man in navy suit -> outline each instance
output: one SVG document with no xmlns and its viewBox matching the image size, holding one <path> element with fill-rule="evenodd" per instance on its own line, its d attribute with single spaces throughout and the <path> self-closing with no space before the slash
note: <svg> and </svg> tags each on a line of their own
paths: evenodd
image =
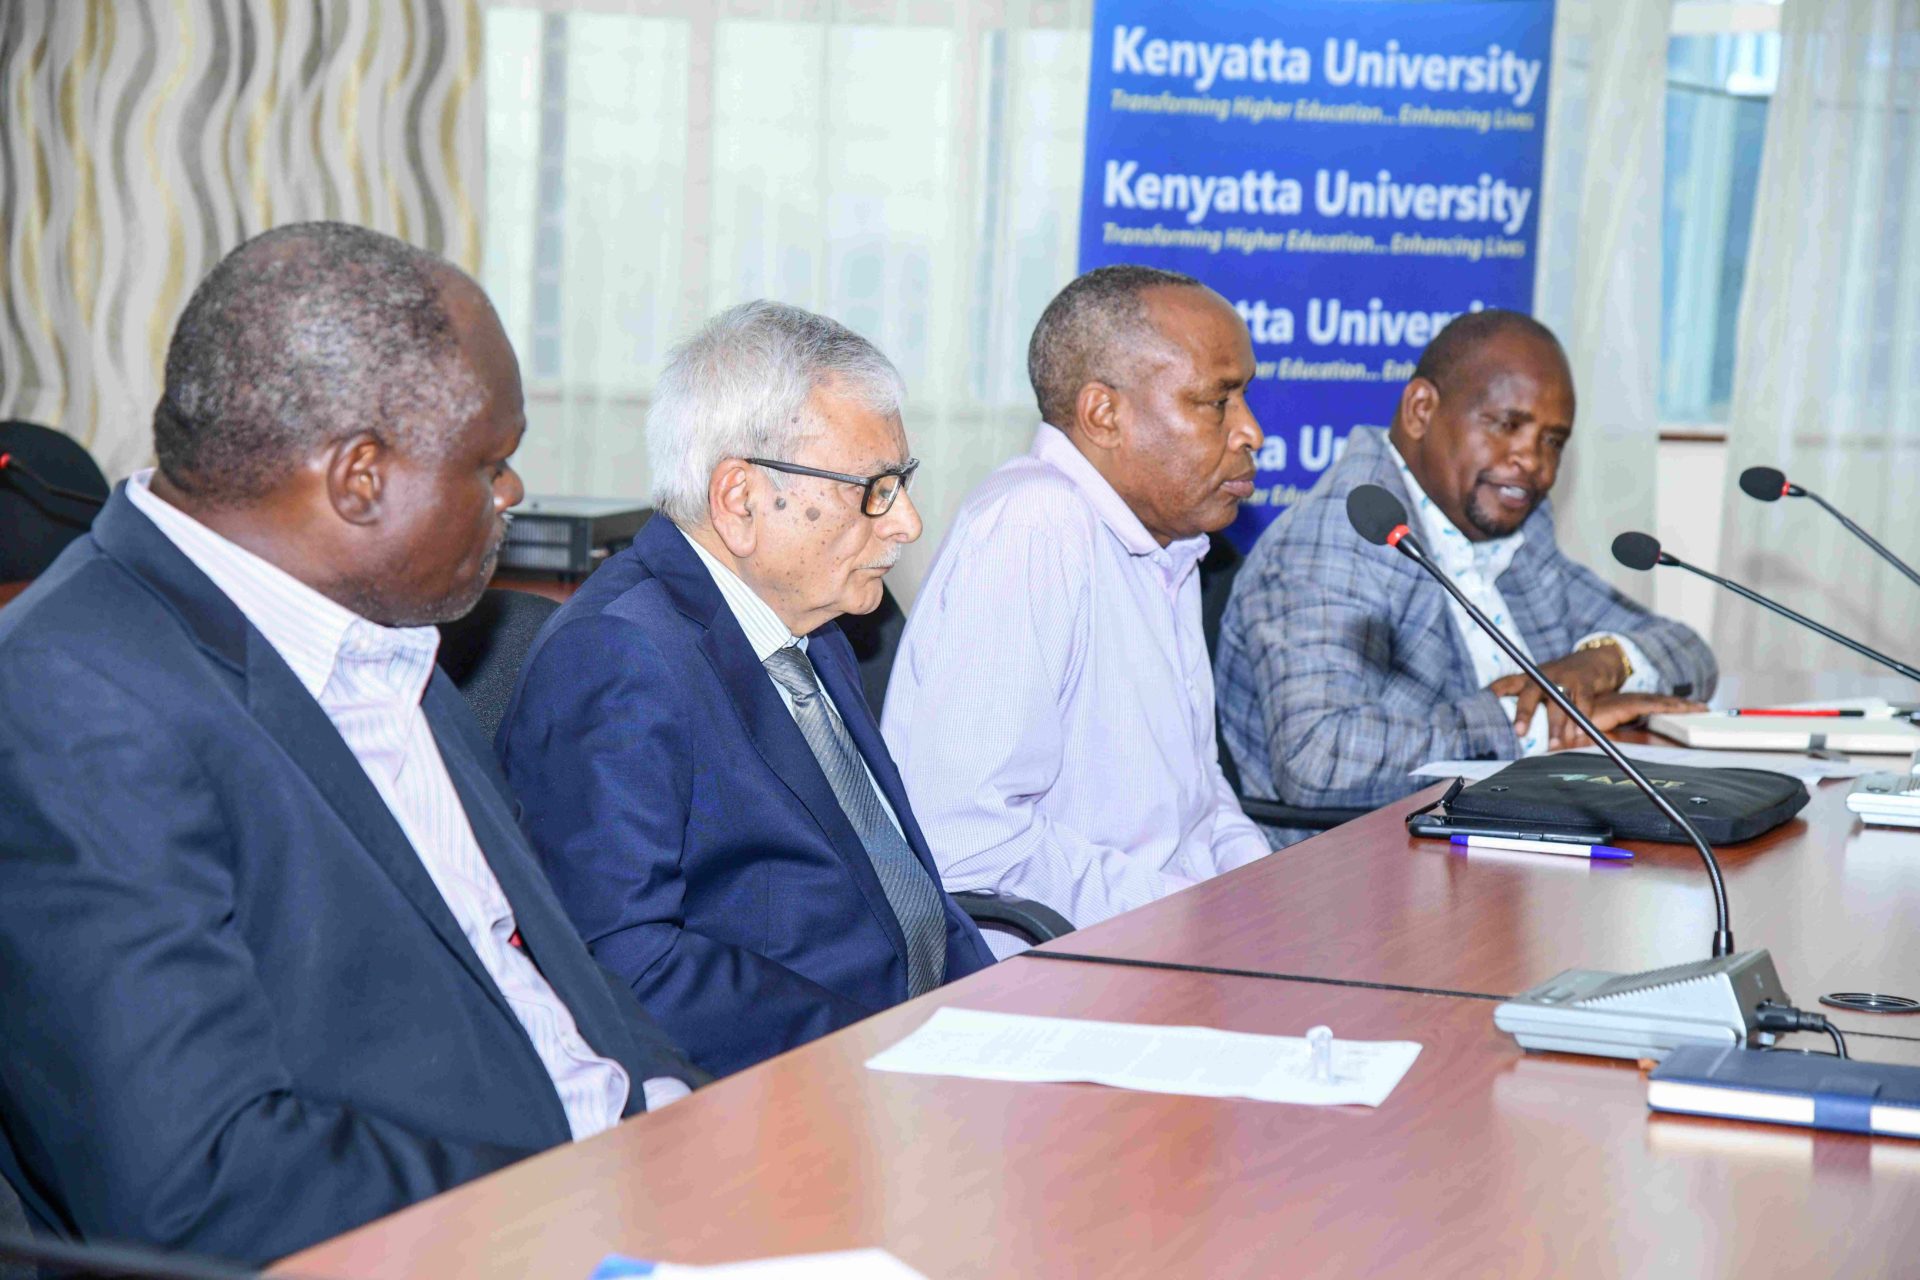
<svg viewBox="0 0 1920 1280">
<path fill-rule="evenodd" d="M 42 1229 L 64 1235 L 133 1240 L 253 1261 L 274 1258 L 671 1098 L 703 1079 L 583 949 L 516 826 L 512 801 L 479 729 L 434 661 L 437 621 L 460 616 L 484 589 L 519 482 L 508 464 L 524 428 L 518 368 L 495 315 L 475 283 L 442 261 L 374 232 L 322 222 L 273 230 L 231 253 L 192 296 L 172 339 L 155 429 L 159 466 L 120 485 L 94 525 L 0 621 L 0 1167 Z"/>
<path fill-rule="evenodd" d="M 907 491 L 913 469 L 901 420 L 899 375 L 874 346 L 831 320 L 788 306 L 756 301 L 721 314 L 674 352 L 654 392 L 647 428 L 657 516 L 552 618 L 537 639 L 495 745 L 526 807 L 524 823 L 561 899 L 597 959 L 628 982 L 647 1010 L 704 1067 L 719 1074 L 746 1067 L 992 962 L 976 929 L 946 894 L 863 693 L 851 649 L 833 619 L 878 607 L 884 574 L 922 527 Z"/>
</svg>

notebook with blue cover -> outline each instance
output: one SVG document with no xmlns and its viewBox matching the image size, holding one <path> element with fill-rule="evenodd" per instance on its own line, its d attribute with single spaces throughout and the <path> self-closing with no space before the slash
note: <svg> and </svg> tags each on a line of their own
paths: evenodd
<svg viewBox="0 0 1920 1280">
<path fill-rule="evenodd" d="M 1676 1048 L 1649 1077 L 1648 1103 L 1654 1110 L 1873 1134 L 1920 1138 L 1920 1067 L 1839 1059 L 1829 1054 L 1758 1050 L 1739 1047 L 1690 1045 Z"/>
</svg>

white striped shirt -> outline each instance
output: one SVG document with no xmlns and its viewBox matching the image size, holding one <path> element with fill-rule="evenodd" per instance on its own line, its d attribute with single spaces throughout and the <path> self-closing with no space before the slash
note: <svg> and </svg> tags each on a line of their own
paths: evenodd
<svg viewBox="0 0 1920 1280">
<path fill-rule="evenodd" d="M 736 574 L 684 530 L 679 530 L 709 573 L 763 667 L 768 657 L 781 648 L 796 645 L 804 654 L 808 649 L 808 638 L 794 636 L 775 610 Z M 864 759 L 862 764 L 873 792 L 890 821 L 904 835 L 899 820 Z M 768 673 L 767 679 L 774 687 L 790 715 L 798 716 L 791 693 Z M 819 694 L 831 717 L 841 719 L 837 706 L 822 683 Z"/>
<path fill-rule="evenodd" d="M 576 1140 L 601 1131 L 618 1122 L 630 1094 L 630 1081 L 622 1065 L 594 1053 L 579 1033 L 573 1015 L 525 953 L 509 941 L 517 931 L 511 907 L 479 846 L 420 705 L 438 653 L 439 633 L 435 627 L 388 628 L 359 616 L 150 493 L 151 469 L 129 478 L 127 496 L 231 601 L 274 648 L 332 721 L 412 845 L 473 949 L 521 1024 L 552 1079 Z"/>
</svg>

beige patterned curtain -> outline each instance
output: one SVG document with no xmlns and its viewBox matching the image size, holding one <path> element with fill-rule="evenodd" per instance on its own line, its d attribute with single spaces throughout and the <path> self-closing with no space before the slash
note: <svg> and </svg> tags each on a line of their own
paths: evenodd
<svg viewBox="0 0 1920 1280">
<path fill-rule="evenodd" d="M 86 444 L 112 479 L 151 460 L 151 419 L 172 324 L 197 281 L 235 244 L 274 225 L 319 218 L 343 219 L 387 231 L 478 271 L 481 186 L 481 21 L 475 0 L 0 0 L 0 415 L 55 425 Z"/>
<path fill-rule="evenodd" d="M 904 415 L 911 447 L 922 462 L 913 497 L 927 525 L 887 582 L 909 604 L 960 500 L 995 467 L 1028 447 L 1038 420 L 1024 362 L 1029 334 L 1047 302 L 1075 273 L 1093 0 L 487 0 L 487 174 L 484 282 L 521 357 L 530 427 L 515 464 L 531 492 L 645 499 L 650 487 L 642 422 L 666 350 L 716 310 L 764 296 L 824 312 L 876 342 L 899 367 L 909 391 Z"/>
<path fill-rule="evenodd" d="M 1915 476 L 1920 469 L 1920 0 L 1794 0 L 1782 11 L 1780 80 L 1768 117 L 1738 330 L 1727 460 L 1730 480 L 1752 465 L 1777 467 L 1860 523 L 1909 564 L 1920 562 Z M 1920 593 L 1809 501 L 1756 502 L 1735 490 L 1725 501 L 1719 572 L 1908 663 L 1920 653 Z M 1814 671 L 1831 678 L 1802 696 L 1881 692 L 1882 668 L 1766 612 L 1731 599 L 1717 609 L 1713 641 L 1723 669 L 1749 672 Z M 1886 695 L 1905 701 L 1914 689 L 1894 684 Z"/>
<path fill-rule="evenodd" d="M 1643 602 L 1652 603 L 1652 576 L 1620 568 L 1609 549 L 1619 531 L 1654 528 L 1659 415 L 1661 244 L 1667 51 L 1671 18 L 1670 0 L 1557 0 L 1534 311 L 1563 339 L 1574 372 L 1577 406 L 1576 431 L 1553 494 L 1558 542 L 1566 553 Z"/>
</svg>

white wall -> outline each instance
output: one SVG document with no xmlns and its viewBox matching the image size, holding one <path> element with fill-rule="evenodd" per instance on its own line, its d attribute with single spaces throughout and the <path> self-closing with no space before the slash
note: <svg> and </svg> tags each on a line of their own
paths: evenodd
<svg viewBox="0 0 1920 1280">
<path fill-rule="evenodd" d="M 1656 535 L 1672 554 L 1708 570 L 1718 570 L 1723 511 L 1730 482 L 1725 441 L 1662 440 L 1657 448 Z M 1724 590 L 1692 574 L 1673 569 L 1655 569 L 1655 610 L 1683 621 L 1703 636 L 1710 636 L 1716 607 Z"/>
</svg>

